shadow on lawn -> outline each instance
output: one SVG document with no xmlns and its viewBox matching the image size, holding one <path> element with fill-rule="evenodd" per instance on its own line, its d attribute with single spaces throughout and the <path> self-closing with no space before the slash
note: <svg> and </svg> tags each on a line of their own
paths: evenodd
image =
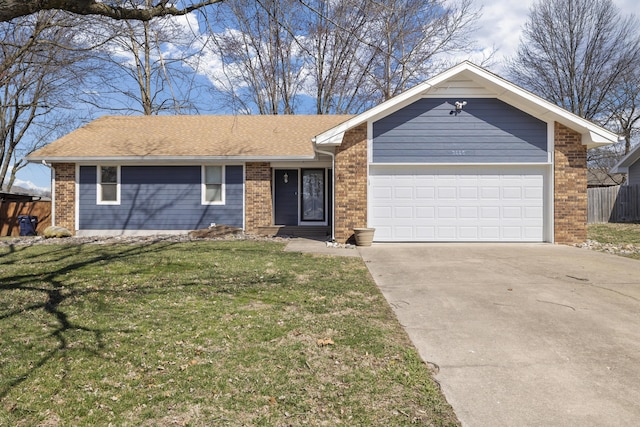
<svg viewBox="0 0 640 427">
<path fill-rule="evenodd" d="M 110 330 L 89 328 L 73 323 L 65 312 L 61 309 L 61 305 L 67 300 L 94 293 L 105 292 L 101 289 L 71 289 L 62 283 L 66 274 L 99 262 L 112 261 L 131 256 L 160 252 L 176 244 L 172 242 L 155 243 L 146 245 L 133 245 L 122 250 L 116 251 L 98 250 L 83 257 L 83 250 L 86 244 L 51 246 L 52 250 L 45 252 L 30 259 L 37 263 L 45 260 L 35 261 L 39 258 L 45 258 L 48 265 L 54 266 L 72 257 L 80 257 L 81 260 L 43 273 L 38 272 L 6 277 L 0 285 L 0 291 L 21 290 L 43 294 L 45 298 L 43 302 L 26 306 L 0 315 L 0 321 L 32 311 L 43 310 L 55 319 L 56 327 L 49 335 L 57 340 L 57 346 L 45 354 L 36 362 L 30 365 L 28 371 L 7 382 L 0 390 L 0 399 L 6 397 L 10 390 L 28 379 L 39 369 L 58 354 L 68 348 L 66 333 L 73 330 L 89 332 L 94 335 L 99 350 L 104 348 L 103 335 Z M 128 288 L 126 292 L 145 289 L 145 287 Z M 9 250 L 15 257 L 16 249 L 12 246 Z M 87 350 L 95 355 L 99 354 L 97 350 Z"/>
</svg>

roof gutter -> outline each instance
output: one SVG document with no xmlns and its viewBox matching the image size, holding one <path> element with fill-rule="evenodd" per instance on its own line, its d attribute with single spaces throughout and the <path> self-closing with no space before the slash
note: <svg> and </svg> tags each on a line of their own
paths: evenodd
<svg viewBox="0 0 640 427">
<path fill-rule="evenodd" d="M 134 163 L 143 162 L 146 164 L 156 163 L 157 164 L 165 164 L 170 161 L 174 164 L 178 163 L 189 164 L 201 164 L 204 162 L 254 162 L 258 161 L 262 162 L 285 161 L 294 161 L 315 160 L 315 154 L 313 155 L 279 156 L 257 156 L 253 157 L 243 156 L 122 156 L 124 157 L 90 156 L 75 157 L 69 156 L 55 156 L 49 157 L 37 156 L 28 157 L 27 160 L 32 163 L 38 163 L 45 162 L 49 164 L 54 163 L 93 163 L 98 162 L 121 163 Z"/>
</svg>

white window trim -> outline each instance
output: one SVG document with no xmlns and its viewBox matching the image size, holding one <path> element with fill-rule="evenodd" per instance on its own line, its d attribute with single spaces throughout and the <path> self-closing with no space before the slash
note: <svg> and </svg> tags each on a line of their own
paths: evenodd
<svg viewBox="0 0 640 427">
<path fill-rule="evenodd" d="M 226 200 L 226 190 L 225 186 L 226 176 L 226 165 L 220 165 L 213 164 L 209 165 L 201 165 L 201 205 L 224 205 Z M 206 167 L 211 167 L 213 166 L 221 168 L 221 201 L 210 201 L 206 200 L 206 184 L 205 180 L 206 174 Z"/>
<path fill-rule="evenodd" d="M 96 177 L 97 181 L 96 184 L 97 190 L 96 188 L 97 205 L 120 205 L 121 201 L 121 167 L 118 165 L 97 165 L 96 170 Z M 102 167 L 116 167 L 117 172 L 116 181 L 116 201 L 102 201 L 102 193 L 101 170 Z"/>
</svg>

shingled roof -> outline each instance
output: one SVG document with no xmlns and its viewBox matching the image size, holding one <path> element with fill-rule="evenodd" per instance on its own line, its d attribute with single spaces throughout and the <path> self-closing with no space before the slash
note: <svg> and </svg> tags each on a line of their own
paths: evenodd
<svg viewBox="0 0 640 427">
<path fill-rule="evenodd" d="M 66 135 L 28 156 L 29 161 L 46 161 L 50 162 L 103 160 L 182 159 L 186 160 L 227 159 L 249 160 L 308 159 L 315 157 L 312 141 L 313 137 L 347 120 L 353 116 L 329 115 L 306 116 L 298 115 L 224 116 L 104 116 Z"/>
</svg>

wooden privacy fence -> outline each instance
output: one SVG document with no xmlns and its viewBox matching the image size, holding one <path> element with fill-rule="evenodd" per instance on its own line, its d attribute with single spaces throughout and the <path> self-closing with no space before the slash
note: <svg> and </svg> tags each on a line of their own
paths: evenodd
<svg viewBox="0 0 640 427">
<path fill-rule="evenodd" d="M 588 223 L 625 222 L 640 222 L 640 185 L 624 185 L 622 186 L 617 186 L 588 189 Z"/>
<path fill-rule="evenodd" d="M 18 217 L 22 215 L 36 216 L 38 219 L 38 224 L 36 230 L 38 234 L 42 234 L 44 229 L 51 225 L 51 201 L 2 201 L 0 204 L 0 236 L 19 236 L 20 231 Z"/>
</svg>

